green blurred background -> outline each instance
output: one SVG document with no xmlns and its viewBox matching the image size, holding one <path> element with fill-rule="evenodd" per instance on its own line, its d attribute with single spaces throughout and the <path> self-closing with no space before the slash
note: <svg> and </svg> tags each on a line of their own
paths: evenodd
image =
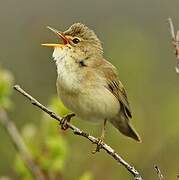
<svg viewBox="0 0 179 180">
<path fill-rule="evenodd" d="M 92 0 L 88 1 L 80 0 L 71 1 L 61 0 L 32 0 L 28 1 L 20 0 L 0 0 L 0 66 L 8 70 L 13 74 L 15 83 L 20 84 L 34 96 L 38 98 L 43 104 L 48 104 L 52 96 L 56 96 L 56 68 L 54 63 L 51 58 L 52 50 L 42 47 L 41 43 L 56 41 L 55 36 L 46 29 L 47 24 L 60 30 L 64 30 L 74 22 L 81 22 L 94 29 L 103 44 L 105 58 L 118 67 L 120 77 L 127 90 L 133 113 L 132 123 L 138 131 L 142 138 L 142 143 L 140 144 L 126 138 L 121 135 L 109 124 L 107 130 L 106 142 L 113 147 L 123 157 L 140 171 L 145 179 L 157 179 L 153 166 L 157 163 L 168 179 L 176 179 L 176 176 L 179 172 L 179 76 L 175 72 L 175 57 L 172 52 L 170 35 L 167 20 L 169 16 L 173 18 L 174 23 L 179 25 L 179 0 L 173 0 Z M 132 179 L 132 177 L 123 167 L 118 165 L 113 159 L 103 152 L 94 155 L 90 154 L 94 146 L 84 139 L 75 136 L 69 131 L 63 135 L 69 147 L 68 154 L 64 167 L 63 179 L 68 180 L 77 179 L 82 174 L 87 171 L 91 173 L 94 179 L 101 179 L 105 180 L 118 179 Z M 40 122 L 42 113 L 31 105 L 21 96 L 14 91 L 12 95 L 13 106 L 10 111 L 9 114 L 20 130 L 26 123 L 34 123 L 37 128 L 41 127 Z M 12 161 L 14 160 L 15 150 L 6 133 L 2 127 L 0 127 L 0 176 L 7 175 L 12 177 L 12 179 L 18 179 L 14 172 Z M 91 124 L 87 122 L 73 120 L 74 124 L 96 136 L 99 136 L 101 130 L 99 125 Z M 55 127 L 56 124 L 49 120 Z"/>
</svg>

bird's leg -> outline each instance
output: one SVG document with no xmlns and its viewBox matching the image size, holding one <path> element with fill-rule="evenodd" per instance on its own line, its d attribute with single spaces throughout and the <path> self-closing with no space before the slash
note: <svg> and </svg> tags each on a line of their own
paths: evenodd
<svg viewBox="0 0 179 180">
<path fill-rule="evenodd" d="M 101 138 L 99 139 L 104 140 L 106 128 L 107 121 L 106 118 L 103 122 L 102 131 Z"/>
<path fill-rule="evenodd" d="M 102 132 L 100 137 L 98 139 L 97 145 L 95 150 L 91 152 L 94 154 L 97 152 L 99 152 L 102 147 L 101 145 L 102 145 L 104 140 L 106 127 L 107 122 L 106 118 L 103 122 L 102 128 Z"/>
<path fill-rule="evenodd" d="M 62 118 L 60 122 L 61 128 L 63 130 L 67 130 L 68 128 L 67 122 L 70 122 L 71 118 L 75 116 L 75 114 L 73 113 L 69 113 L 71 114 L 68 114 Z"/>
</svg>

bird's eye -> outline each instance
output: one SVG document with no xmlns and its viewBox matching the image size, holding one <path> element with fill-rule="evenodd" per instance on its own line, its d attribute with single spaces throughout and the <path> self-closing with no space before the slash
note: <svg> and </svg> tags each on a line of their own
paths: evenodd
<svg viewBox="0 0 179 180">
<path fill-rule="evenodd" d="M 76 44 L 80 42 L 81 41 L 77 38 L 75 38 L 72 40 L 74 44 Z"/>
</svg>

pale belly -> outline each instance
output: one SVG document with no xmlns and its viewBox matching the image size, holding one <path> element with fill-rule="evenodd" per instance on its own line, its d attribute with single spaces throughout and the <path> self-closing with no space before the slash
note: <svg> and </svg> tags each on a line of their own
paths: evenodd
<svg viewBox="0 0 179 180">
<path fill-rule="evenodd" d="M 89 121 L 98 122 L 103 120 L 106 119 L 110 120 L 111 119 L 117 115 L 120 109 L 120 105 L 117 99 L 112 95 L 110 91 L 109 91 L 104 87 L 102 87 L 102 88 L 86 90 L 85 92 L 76 94 L 70 94 L 65 91 L 61 90 L 61 92 L 59 89 L 59 95 L 65 106 L 75 113 L 81 119 Z"/>
</svg>

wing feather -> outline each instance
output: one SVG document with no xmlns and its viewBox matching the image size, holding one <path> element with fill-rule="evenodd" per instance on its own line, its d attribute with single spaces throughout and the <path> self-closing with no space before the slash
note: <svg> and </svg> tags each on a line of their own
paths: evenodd
<svg viewBox="0 0 179 180">
<path fill-rule="evenodd" d="M 116 97 L 121 105 L 121 107 L 124 112 L 124 113 L 126 116 L 131 118 L 132 116 L 132 114 L 130 106 L 128 101 L 127 94 L 124 87 L 120 81 L 118 77 L 117 70 L 111 63 L 105 60 L 103 60 L 100 64 L 100 71 L 102 71 L 106 79 L 107 85 L 106 83 L 106 88 Z"/>
</svg>

